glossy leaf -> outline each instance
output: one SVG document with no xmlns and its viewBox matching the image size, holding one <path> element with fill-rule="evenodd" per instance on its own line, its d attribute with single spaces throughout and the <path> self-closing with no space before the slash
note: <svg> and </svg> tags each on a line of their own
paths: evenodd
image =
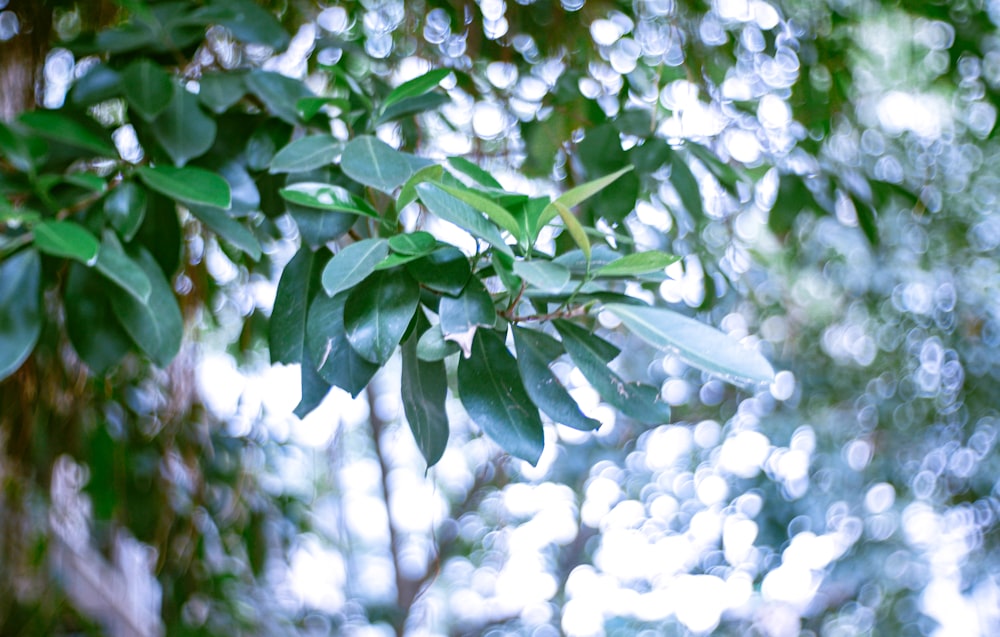
<svg viewBox="0 0 1000 637">
<path fill-rule="evenodd" d="M 595 277 L 629 277 L 656 272 L 661 272 L 668 266 L 678 261 L 681 257 L 658 251 L 646 251 L 623 256 L 601 267 L 593 273 Z"/>
<path fill-rule="evenodd" d="M 486 241 L 504 253 L 513 256 L 512 250 L 505 242 L 496 227 L 484 218 L 481 213 L 470 206 L 442 190 L 434 184 L 424 183 L 418 185 L 416 189 L 421 200 L 430 212 L 442 219 L 458 226 L 473 235 Z"/>
<path fill-rule="evenodd" d="M 535 404 L 555 422 L 580 430 L 587 431 L 597 429 L 601 425 L 600 421 L 587 417 L 581 412 L 579 407 L 549 367 L 553 359 L 548 355 L 554 349 L 561 353 L 562 346 L 551 337 L 539 331 L 515 327 L 513 332 L 517 356 L 517 362 L 525 388 Z"/>
<path fill-rule="evenodd" d="M 107 135 L 96 133 L 88 127 L 56 111 L 37 110 L 23 113 L 19 118 L 21 122 L 35 133 L 41 137 L 87 151 L 103 157 L 118 158 L 119 154 Z"/>
<path fill-rule="evenodd" d="M 140 166 L 137 170 L 137 175 L 148 187 L 172 199 L 185 204 L 205 205 L 225 209 L 231 208 L 231 190 L 227 181 L 215 173 L 199 168 L 192 167 L 178 168 L 170 166 Z"/>
<path fill-rule="evenodd" d="M 439 323 L 428 328 L 421 335 L 417 344 L 416 354 L 421 360 L 428 361 L 437 361 L 442 360 L 448 356 L 458 353 L 460 349 L 456 343 L 444 340 L 444 336 Z"/>
<path fill-rule="evenodd" d="M 77 263 L 71 263 L 67 273 L 65 292 L 66 329 L 71 343 L 79 356 L 95 374 L 102 375 L 119 362 L 132 348 L 132 341 L 122 327 L 114 313 L 108 297 L 106 280 L 91 269 Z M 149 278 L 140 270 L 147 283 Z"/>
<path fill-rule="evenodd" d="M 416 231 L 416 232 L 401 234 L 393 236 L 388 239 L 390 249 L 396 253 L 406 255 L 417 255 L 422 256 L 431 253 L 437 245 L 437 240 L 432 234 L 422 231 Z"/>
<path fill-rule="evenodd" d="M 377 138 L 369 136 L 361 136 L 350 141 L 344 148 L 341 161 L 341 168 L 346 175 L 358 183 L 369 186 L 387 194 L 391 194 L 419 170 L 434 163 L 430 161 L 394 149 Z"/>
<path fill-rule="evenodd" d="M 293 141 L 278 152 L 271 161 L 270 173 L 286 173 L 307 171 L 331 164 L 339 157 L 344 145 L 330 135 L 310 135 Z"/>
<path fill-rule="evenodd" d="M 489 293 L 478 278 L 472 276 L 458 297 L 445 296 L 441 298 L 439 306 L 440 326 L 445 340 L 452 341 L 458 344 L 466 356 L 470 356 L 473 337 L 478 327 L 492 328 L 497 318 L 493 301 Z"/>
<path fill-rule="evenodd" d="M 125 330 L 142 351 L 157 365 L 162 368 L 167 366 L 179 351 L 183 333 L 183 322 L 180 310 L 170 284 L 151 255 L 145 249 L 140 249 L 136 261 L 145 273 L 151 285 L 151 292 L 147 302 L 142 302 L 119 288 L 109 288 L 108 293 L 115 313 Z"/>
<path fill-rule="evenodd" d="M 262 252 L 260 242 L 246 226 L 234 219 L 225 211 L 217 207 L 194 205 L 188 206 L 190 212 L 206 226 L 231 245 L 243 252 L 255 261 L 260 259 Z"/>
<path fill-rule="evenodd" d="M 349 292 L 344 292 L 333 297 L 317 294 L 310 304 L 305 334 L 306 354 L 303 365 L 311 363 L 325 382 L 341 388 L 356 397 L 368 384 L 381 365 L 363 359 L 349 344 L 345 330 L 344 309 Z"/>
<path fill-rule="evenodd" d="M 437 463 L 446 449 L 449 433 L 449 425 L 446 409 L 447 385 L 447 373 L 443 361 L 423 361 L 418 355 L 418 339 L 415 333 L 402 347 L 401 396 L 405 415 L 419 449 L 429 467 Z M 430 326 L 422 314 L 418 312 L 417 331 L 426 330 Z"/>
<path fill-rule="evenodd" d="M 308 182 L 298 182 L 278 191 L 282 198 L 291 203 L 309 208 L 369 216 L 375 216 L 374 212 L 369 207 L 362 204 L 345 189 L 339 186 L 322 183 Z"/>
<path fill-rule="evenodd" d="M 41 259 L 35 250 L 23 250 L 0 261 L 0 381 L 18 370 L 34 349 L 42 328 L 41 279 Z"/>
<path fill-rule="evenodd" d="M 561 290 L 570 282 L 571 274 L 568 269 L 558 264 L 543 260 L 535 260 L 531 261 L 515 261 L 513 265 L 513 272 L 529 284 L 539 289 L 549 291 L 556 291 Z"/>
<path fill-rule="evenodd" d="M 521 229 L 516 219 L 504 208 L 498 204 L 474 191 L 441 183 L 435 183 L 434 185 L 486 215 L 495 224 L 511 233 L 518 241 L 521 237 Z"/>
<path fill-rule="evenodd" d="M 293 125 L 300 123 L 300 117 L 297 107 L 297 102 L 302 99 L 316 96 L 300 81 L 274 72 L 255 69 L 246 76 L 245 81 L 248 90 L 259 98 L 273 115 L 286 122 Z"/>
<path fill-rule="evenodd" d="M 135 183 L 131 181 L 126 181 L 110 192 L 104 201 L 103 208 L 106 219 L 125 241 L 130 241 L 135 235 L 141 225 L 145 215 L 147 203 L 146 191 Z"/>
<path fill-rule="evenodd" d="M 574 324 L 563 321 L 557 321 L 556 326 L 562 338 L 563 344 L 570 357 L 582 374 L 603 399 L 622 413 L 641 422 L 649 424 L 658 424 L 668 422 L 670 418 L 670 407 L 659 399 L 657 388 L 634 382 L 626 382 L 608 367 L 608 354 L 618 350 L 605 341 Z"/>
<path fill-rule="evenodd" d="M 153 135 L 177 166 L 183 166 L 189 161 L 206 153 L 213 145 L 217 132 L 216 122 L 201 110 L 197 97 L 179 87 L 174 92 L 173 97 L 153 122 L 151 127 Z"/>
<path fill-rule="evenodd" d="M 501 337 L 490 330 L 478 330 L 473 341 L 471 357 L 459 359 L 457 376 L 460 400 L 473 421 L 483 429 L 486 434 L 510 454 L 536 465 L 543 450 L 544 436 L 541 418 L 522 382 L 516 361 L 507 349 Z"/>
<path fill-rule="evenodd" d="M 170 104 L 174 94 L 175 86 L 169 75 L 165 72 L 161 66 L 147 59 L 140 59 L 130 64 L 122 73 L 122 79 L 126 98 L 130 106 L 143 120 L 151 121 Z"/>
<path fill-rule="evenodd" d="M 144 270 L 126 253 L 116 236 L 111 230 L 105 230 L 102 239 L 95 267 L 100 274 L 139 301 L 144 303 L 149 300 L 152 289 L 150 281 Z"/>
<path fill-rule="evenodd" d="M 656 347 L 670 351 L 686 362 L 704 371 L 717 375 L 730 382 L 749 384 L 765 384 L 773 381 L 774 371 L 770 364 L 759 352 L 745 347 L 727 335 L 707 325 L 668 309 L 612 303 L 604 307 L 616 315 L 631 332 Z"/>
<path fill-rule="evenodd" d="M 502 190 L 502 185 L 489 173 L 476 164 L 465 158 L 460 156 L 448 157 L 448 162 L 451 167 L 471 178 L 484 187 Z"/>
<path fill-rule="evenodd" d="M 349 245 L 342 249 L 329 261 L 323 271 L 321 281 L 327 296 L 333 296 L 340 292 L 354 287 L 374 272 L 377 265 L 389 254 L 389 243 L 385 239 L 365 239 Z"/>
<path fill-rule="evenodd" d="M 345 304 L 344 317 L 348 340 L 352 348 L 366 360 L 382 365 L 388 362 L 407 329 L 417 308 L 419 300 L 419 286 L 407 273 L 395 271 L 381 271 L 375 273 L 351 291 Z"/>
<path fill-rule="evenodd" d="M 426 256 L 407 264 L 407 271 L 422 285 L 431 290 L 453 296 L 459 295 L 465 287 L 471 275 L 471 269 L 468 258 L 459 250 L 452 246 L 446 246 L 437 249 Z"/>
<path fill-rule="evenodd" d="M 316 369 L 316 365 L 310 353 L 307 349 L 303 354 L 303 358 L 300 370 L 301 398 L 293 412 L 298 418 L 304 418 L 322 403 L 331 390 L 331 384 L 322 378 Z"/>
<path fill-rule="evenodd" d="M 302 362 L 302 354 L 310 295 L 312 273 L 316 257 L 310 249 L 303 247 L 296 253 L 283 270 L 277 286 L 273 312 L 269 322 L 269 347 L 271 363 L 293 364 Z"/>
<path fill-rule="evenodd" d="M 72 221 L 45 221 L 33 226 L 34 243 L 41 252 L 58 257 L 70 258 L 92 267 L 97 261 L 100 244 L 98 240 L 82 226 Z"/>
</svg>

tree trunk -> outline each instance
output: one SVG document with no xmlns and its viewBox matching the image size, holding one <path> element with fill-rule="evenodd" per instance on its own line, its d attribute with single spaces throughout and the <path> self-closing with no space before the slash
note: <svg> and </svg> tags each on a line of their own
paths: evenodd
<svg viewBox="0 0 1000 637">
<path fill-rule="evenodd" d="M 0 14 L 0 38 L 7 36 L 16 29 L 16 34 L 5 40 L 0 40 L 0 121 L 10 121 L 23 111 L 34 107 L 40 78 L 51 36 L 52 22 L 51 8 L 39 0 L 14 0 Z"/>
</svg>

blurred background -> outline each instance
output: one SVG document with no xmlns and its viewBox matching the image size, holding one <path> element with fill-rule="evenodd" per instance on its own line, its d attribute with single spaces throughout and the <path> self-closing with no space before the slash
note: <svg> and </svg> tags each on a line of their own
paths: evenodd
<svg viewBox="0 0 1000 637">
<path fill-rule="evenodd" d="M 204 280 L 178 275 L 174 290 L 195 297 L 184 354 L 167 371 L 128 361 L 111 384 L 71 375 L 42 377 L 32 396 L 40 425 L 29 431 L 0 423 L 0 635 L 558 635 L 967 636 L 1000 634 L 998 408 L 1000 404 L 1000 182 L 996 119 L 1000 93 L 1000 3 L 990 1 L 520 0 L 324 3 L 289 0 L 268 3 L 292 37 L 285 52 L 237 43 L 224 27 L 211 27 L 197 53 L 224 70 L 261 65 L 337 95 L 330 67 L 355 81 L 393 86 L 436 67 L 455 68 L 441 108 L 377 130 L 382 139 L 436 159 L 460 154 L 481 164 L 509 190 L 553 194 L 645 136 L 697 142 L 714 151 L 689 163 L 704 200 L 697 214 L 667 167 L 636 187 L 637 200 L 607 234 L 683 256 L 660 285 L 629 284 L 629 294 L 688 308 L 737 339 L 757 344 L 780 371 L 771 387 L 748 393 L 619 334 L 614 316 L 600 317 L 605 336 L 624 349 L 614 365 L 630 377 L 658 384 L 675 418 L 651 429 L 613 411 L 566 360 L 555 369 L 587 414 L 604 423 L 594 434 L 547 423 L 545 453 L 537 468 L 502 454 L 454 403 L 450 445 L 441 461 L 428 471 L 401 412 L 398 363 L 389 365 L 356 400 L 337 388 L 304 420 L 292 414 L 300 398 L 298 369 L 269 365 L 265 333 L 278 274 L 300 243 L 294 225 L 276 218 L 260 266 L 250 267 L 211 236 L 185 230 L 184 242 Z M 90 29 L 116 24 L 143 2 L 30 4 L 0 0 L 0 46 L 12 46 L 50 19 L 39 102 L 54 109 L 98 61 L 65 45 Z M 115 139 L 125 158 L 142 153 L 124 126 Z M 0 64 L 14 64 L 13 49 L 0 49 Z"/>
</svg>

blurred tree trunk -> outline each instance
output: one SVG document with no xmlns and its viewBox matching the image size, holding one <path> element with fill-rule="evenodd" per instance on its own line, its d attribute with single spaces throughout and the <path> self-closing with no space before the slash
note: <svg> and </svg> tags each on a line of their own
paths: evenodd
<svg viewBox="0 0 1000 637">
<path fill-rule="evenodd" d="M 40 0 L 14 0 L 5 10 L 16 16 L 18 27 L 17 34 L 5 41 L 0 41 L 0 120 L 9 121 L 22 111 L 33 108 L 36 102 L 36 92 L 51 38 L 52 22 L 52 9 Z"/>
</svg>

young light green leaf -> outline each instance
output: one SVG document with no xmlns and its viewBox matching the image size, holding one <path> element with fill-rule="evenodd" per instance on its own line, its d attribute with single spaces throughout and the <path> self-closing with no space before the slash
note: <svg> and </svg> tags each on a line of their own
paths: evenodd
<svg viewBox="0 0 1000 637">
<path fill-rule="evenodd" d="M 474 191 L 438 182 L 434 185 L 483 213 L 498 226 L 509 232 L 520 242 L 521 236 L 521 229 L 517 221 L 510 212 L 498 204 Z"/>
<path fill-rule="evenodd" d="M 351 291 L 345 304 L 344 317 L 348 343 L 364 359 L 383 366 L 391 357 L 406 331 L 418 306 L 420 294 L 419 285 L 406 272 L 380 271 L 373 274 Z"/>
<path fill-rule="evenodd" d="M 190 167 L 179 168 L 163 165 L 151 167 L 143 166 L 137 167 L 137 175 L 148 187 L 172 199 L 185 204 L 205 205 L 228 210 L 231 206 L 231 191 L 228 182 L 217 174 L 200 168 Z"/>
<path fill-rule="evenodd" d="M 626 328 L 652 345 L 669 351 L 693 366 L 729 381 L 744 384 L 766 384 L 773 381 L 774 372 L 769 362 L 758 352 L 745 347 L 727 335 L 707 325 L 668 309 L 612 303 L 603 307 L 621 319 Z"/>
<path fill-rule="evenodd" d="M 591 256 L 591 247 L 587 233 L 580 222 L 568 207 L 564 206 L 558 199 L 551 204 L 557 211 L 571 237 L 583 253 L 588 262 Z"/>
<path fill-rule="evenodd" d="M 601 267 L 592 274 L 596 277 L 631 277 L 660 271 L 679 260 L 679 256 L 657 251 L 646 251 L 623 256 Z"/>
<path fill-rule="evenodd" d="M 568 209 L 570 209 L 592 197 L 622 176 L 633 169 L 630 165 L 615 172 L 575 187 L 564 193 L 551 203 L 543 210 L 539 219 L 537 229 L 541 229 L 560 213 L 556 205 L 557 203 Z"/>
<path fill-rule="evenodd" d="M 498 230 L 483 217 L 481 213 L 462 201 L 445 192 L 435 184 L 423 183 L 416 187 L 419 197 L 430 212 L 442 219 L 456 225 L 477 237 L 483 239 L 504 253 L 513 256 L 511 248 L 506 244 Z"/>
<path fill-rule="evenodd" d="M 190 160 L 206 153 L 213 145 L 217 132 L 216 122 L 201 110 L 197 97 L 177 86 L 172 98 L 151 124 L 153 135 L 177 166 L 183 166 Z"/>
<path fill-rule="evenodd" d="M 344 308 L 349 292 L 344 292 L 330 298 L 318 293 L 310 304 L 306 326 L 305 355 L 304 366 L 307 360 L 312 363 L 320 376 L 326 382 L 343 389 L 355 397 L 365 388 L 381 365 L 365 360 L 354 351 L 347 341 L 344 320 Z"/>
<path fill-rule="evenodd" d="M 579 430 L 590 431 L 600 427 L 600 422 L 583 414 L 575 401 L 549 368 L 552 358 L 547 355 L 554 348 L 561 354 L 562 347 L 556 340 L 538 331 L 524 328 L 514 327 L 513 331 L 517 357 L 517 362 L 526 391 L 540 409 L 556 422 Z"/>
<path fill-rule="evenodd" d="M 270 173 L 288 173 L 308 171 L 331 164 L 339 157 L 343 149 L 343 144 L 329 135 L 320 134 L 306 136 L 293 141 L 277 152 L 271 162 Z"/>
<path fill-rule="evenodd" d="M 95 267 L 105 278 L 133 296 L 140 302 L 148 302 L 151 292 L 151 284 L 144 270 L 131 258 L 127 255 L 113 231 L 105 229 L 103 235 Z"/>
<path fill-rule="evenodd" d="M 132 62 L 122 73 L 122 77 L 125 94 L 130 106 L 145 121 L 151 121 L 171 103 L 175 87 L 170 77 L 161 66 L 147 59 L 142 59 Z"/>
<path fill-rule="evenodd" d="M 70 221 L 44 221 L 33 226 L 34 243 L 41 252 L 58 257 L 71 258 L 89 266 L 95 265 L 100 248 L 100 243 L 91 233 L 77 223 Z"/>
<path fill-rule="evenodd" d="M 320 210 L 325 210 L 373 217 L 377 215 L 370 207 L 363 205 L 345 189 L 339 186 L 324 183 L 308 182 L 299 182 L 284 188 L 279 191 L 280 196 L 287 201 L 297 205 Z"/>
<path fill-rule="evenodd" d="M 345 247 L 329 261 L 323 271 L 321 281 L 327 295 L 333 296 L 342 291 L 351 289 L 362 281 L 375 271 L 375 267 L 389 254 L 389 243 L 384 239 L 371 238 L 361 240 Z"/>
<path fill-rule="evenodd" d="M 532 261 L 515 261 L 513 265 L 513 272 L 525 281 L 536 288 L 546 291 L 560 291 L 570 282 L 571 274 L 568 269 L 558 264 L 543 260 L 534 260 Z"/>
<path fill-rule="evenodd" d="M 419 449 L 424 457 L 428 467 L 433 466 L 441 457 L 446 449 L 449 432 L 449 424 L 445 406 L 447 394 L 447 373 L 443 361 L 423 361 L 418 355 L 418 339 L 415 333 L 402 347 L 402 361 L 401 394 L 405 415 Z M 427 331 L 429 324 L 422 312 L 418 312 L 416 332 Z"/>
<path fill-rule="evenodd" d="M 439 181 L 444 172 L 443 168 L 439 165 L 435 164 L 422 168 L 417 171 L 404 183 L 399 192 L 396 202 L 394 214 L 391 215 L 391 220 L 387 214 L 386 227 L 389 231 L 394 231 L 398 217 L 395 211 L 399 211 L 417 199 L 416 185 L 426 182 L 434 182 Z"/>
<path fill-rule="evenodd" d="M 0 381 L 18 370 L 33 350 L 41 332 L 42 325 L 41 280 L 41 260 L 37 251 L 28 249 L 0 261 Z"/>
<path fill-rule="evenodd" d="M 125 330 L 142 351 L 146 353 L 155 364 L 162 368 L 167 366 L 179 350 L 183 334 L 183 319 L 171 286 L 153 257 L 145 249 L 141 248 L 137 258 L 138 265 L 143 269 L 151 285 L 151 292 L 147 302 L 141 302 L 134 296 L 117 287 L 108 288 L 108 293 L 115 313 Z"/>
<path fill-rule="evenodd" d="M 541 418 L 523 384 L 516 361 L 507 349 L 501 337 L 490 330 L 478 330 L 473 341 L 472 355 L 459 361 L 457 374 L 460 399 L 471 419 L 482 428 L 486 434 L 510 454 L 536 465 L 541 455 L 544 444 L 544 436 Z"/>
<path fill-rule="evenodd" d="M 358 183 L 369 186 L 387 194 L 391 194 L 419 170 L 434 163 L 429 160 L 396 150 L 375 137 L 361 136 L 350 141 L 344 148 L 341 161 L 341 168 L 346 175 Z"/>
</svg>

